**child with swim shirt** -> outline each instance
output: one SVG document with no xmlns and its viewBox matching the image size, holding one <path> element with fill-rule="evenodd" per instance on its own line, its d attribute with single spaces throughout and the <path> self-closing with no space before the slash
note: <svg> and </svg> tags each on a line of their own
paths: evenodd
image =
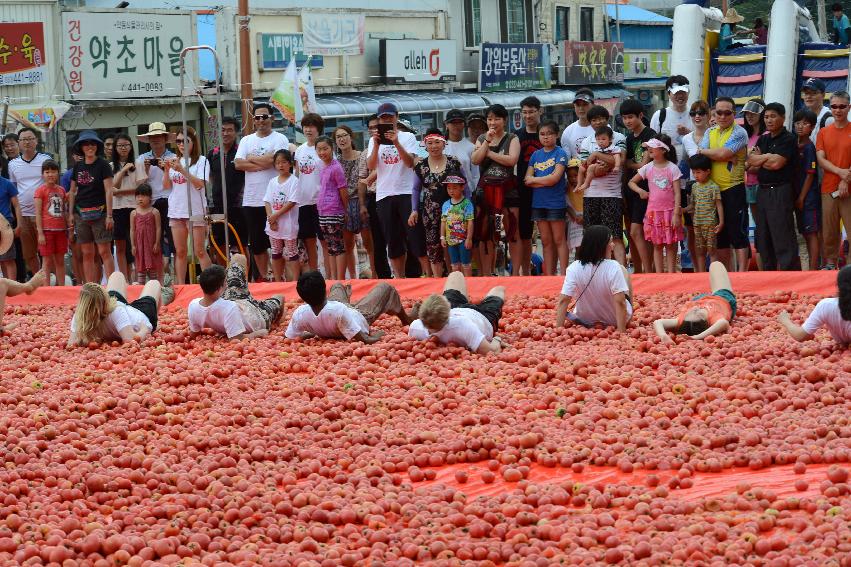
<svg viewBox="0 0 851 567">
<path fill-rule="evenodd" d="M 448 251 L 452 271 L 462 271 L 468 277 L 472 277 L 472 254 L 474 219 L 474 208 L 472 203 L 464 194 L 466 183 L 465 178 L 451 174 L 444 181 L 450 198 L 442 204 L 440 237 L 441 243 Z"/>
<path fill-rule="evenodd" d="M 710 176 L 712 163 L 708 157 L 700 154 L 696 154 L 689 159 L 689 164 L 694 178 L 694 182 L 688 195 L 689 203 L 686 211 L 691 213 L 695 240 L 695 272 L 706 272 L 706 254 L 710 256 L 710 263 L 716 261 L 717 235 L 723 230 L 724 220 L 724 212 L 721 198 L 720 189 L 717 184 L 712 181 Z"/>
</svg>

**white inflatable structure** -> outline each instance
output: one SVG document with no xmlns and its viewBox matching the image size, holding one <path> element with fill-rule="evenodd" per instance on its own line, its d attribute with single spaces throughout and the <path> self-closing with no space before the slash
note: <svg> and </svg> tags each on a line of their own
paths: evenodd
<svg viewBox="0 0 851 567">
<path fill-rule="evenodd" d="M 703 8 L 694 4 L 681 4 L 675 8 L 672 43 L 671 68 L 671 75 L 681 75 L 689 79 L 691 87 L 689 95 L 689 104 L 702 98 L 704 90 L 704 81 L 709 80 L 708 73 L 708 58 L 709 53 L 706 47 L 707 31 L 719 31 L 723 15 L 718 8 Z"/>
</svg>

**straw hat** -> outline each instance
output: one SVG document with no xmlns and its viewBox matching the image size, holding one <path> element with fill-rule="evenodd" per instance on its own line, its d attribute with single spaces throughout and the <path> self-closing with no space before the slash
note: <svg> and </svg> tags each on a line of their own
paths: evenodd
<svg viewBox="0 0 851 567">
<path fill-rule="evenodd" d="M 14 231 L 6 218 L 2 215 L 0 215 L 0 255 L 5 254 L 11 247 L 14 241 Z"/>
<path fill-rule="evenodd" d="M 148 143 L 151 136 L 163 135 L 167 136 L 167 142 L 172 143 L 176 137 L 176 133 L 169 132 L 164 123 L 160 122 L 154 122 L 149 125 L 148 133 L 137 135 L 138 139 L 143 142 Z"/>
<path fill-rule="evenodd" d="M 734 24 L 742 22 L 744 19 L 744 17 L 739 15 L 735 8 L 729 8 L 726 13 L 724 17 L 721 21 L 723 23 Z"/>
</svg>

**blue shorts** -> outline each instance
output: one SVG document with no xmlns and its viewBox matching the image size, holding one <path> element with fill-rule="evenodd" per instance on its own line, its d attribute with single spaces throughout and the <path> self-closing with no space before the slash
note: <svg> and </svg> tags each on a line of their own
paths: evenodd
<svg viewBox="0 0 851 567">
<path fill-rule="evenodd" d="M 802 210 L 795 209 L 795 214 L 798 231 L 803 235 L 817 233 L 821 231 L 822 225 L 822 211 L 820 195 L 816 193 L 817 199 L 811 199 L 810 197 L 813 193 L 812 187 L 804 201 Z"/>
<path fill-rule="evenodd" d="M 464 243 L 457 244 L 448 246 L 448 251 L 451 264 L 455 265 L 459 264 L 464 265 L 470 265 L 472 258 L 472 250 L 466 248 Z"/>
<path fill-rule="evenodd" d="M 733 291 L 726 289 L 721 289 L 711 293 L 700 293 L 691 300 L 695 301 L 708 296 L 717 296 L 727 301 L 730 305 L 732 314 L 731 319 L 735 317 L 737 312 L 737 301 Z"/>
<path fill-rule="evenodd" d="M 560 221 L 564 222 L 566 218 L 567 207 L 555 209 L 549 208 L 533 208 L 531 213 L 532 221 Z"/>
</svg>

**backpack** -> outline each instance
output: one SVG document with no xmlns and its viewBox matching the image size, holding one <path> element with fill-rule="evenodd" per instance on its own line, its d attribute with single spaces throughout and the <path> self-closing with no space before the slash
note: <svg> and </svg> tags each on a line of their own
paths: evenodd
<svg viewBox="0 0 851 567">
<path fill-rule="evenodd" d="M 663 107 L 660 111 L 659 118 L 659 130 L 661 133 L 663 125 L 666 119 L 667 109 L 667 107 Z"/>
<path fill-rule="evenodd" d="M 826 123 L 826 121 L 830 118 L 832 118 L 832 114 L 833 113 L 829 112 L 823 115 L 819 122 L 819 127 L 820 129 L 825 127 Z"/>
</svg>

